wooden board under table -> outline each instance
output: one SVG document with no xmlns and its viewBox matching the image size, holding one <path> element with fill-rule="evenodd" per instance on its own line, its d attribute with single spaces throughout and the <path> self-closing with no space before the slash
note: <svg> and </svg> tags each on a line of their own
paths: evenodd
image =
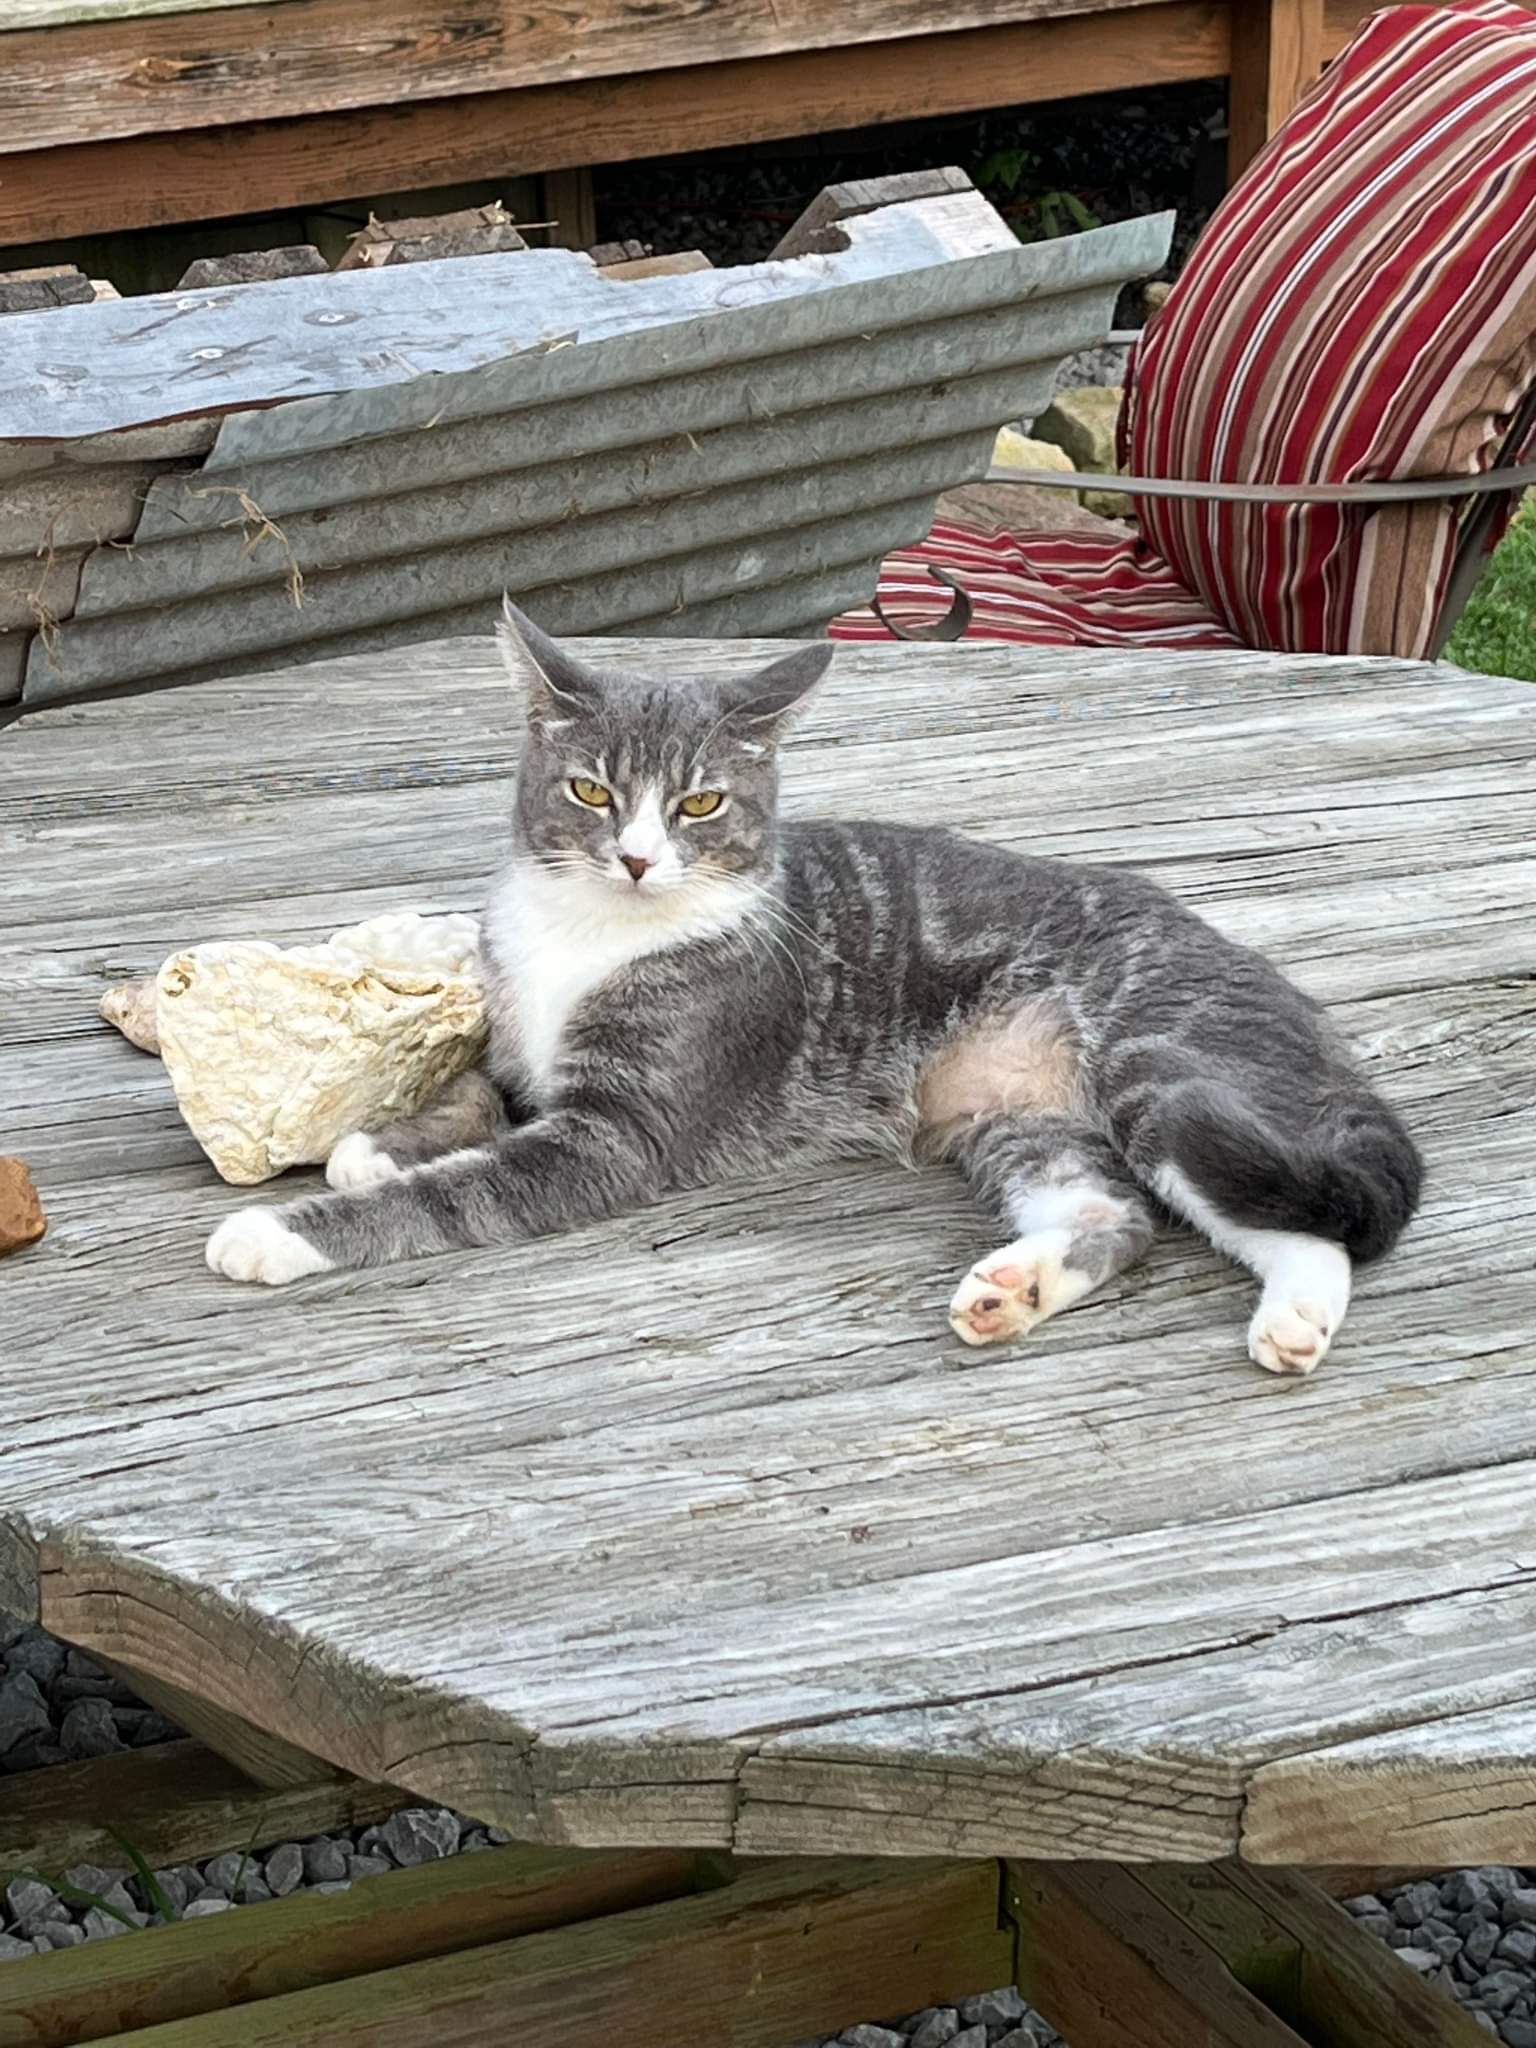
<svg viewBox="0 0 1536 2048">
<path fill-rule="evenodd" d="M 940 0 L 676 0 L 638 10 L 622 0 L 596 0 L 580 10 L 462 0 L 228 0 L 0 0 L 0 246 L 254 211 L 303 209 L 358 194 L 575 167 L 1233 73 L 1234 162 L 1245 163 L 1329 54 L 1342 46 L 1375 0 Z"/>
<path fill-rule="evenodd" d="M 1527 686 L 1410 664 L 1247 655 L 848 647 L 786 763 L 791 808 L 927 819 L 1042 853 L 1143 865 L 1330 1005 L 1429 1155 L 1428 1202 L 1404 1247 L 1362 1281 L 1345 1333 L 1315 1382 L 1275 1381 L 1244 1360 L 1250 1282 L 1188 1236 L 1168 1231 L 1147 1263 L 1016 1350 L 968 1352 L 946 1330 L 949 1291 L 995 1234 L 948 1175 L 850 1163 L 696 1195 L 563 1240 L 255 1291 L 213 1278 L 201 1262 L 206 1231 L 246 1195 L 218 1184 L 176 1115 L 161 1069 L 96 1021 L 99 990 L 187 943 L 231 934 L 306 941 L 385 907 L 475 908 L 500 834 L 517 743 L 489 644 L 464 641 L 36 717 L 0 734 L 0 1147 L 31 1160 L 53 1220 L 47 1240 L 0 1269 L 0 1605 L 361 1777 L 454 1805 L 549 1844 L 732 1846 L 743 1852 L 1441 1864 L 1529 1859 L 1536 1759 L 1536 1175 L 1536 697 Z M 762 649 L 644 641 L 615 653 L 666 673 L 750 665 Z"/>
</svg>

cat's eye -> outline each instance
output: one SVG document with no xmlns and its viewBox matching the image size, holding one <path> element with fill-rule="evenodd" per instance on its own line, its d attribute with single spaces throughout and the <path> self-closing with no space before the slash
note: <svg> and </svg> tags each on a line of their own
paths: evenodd
<svg viewBox="0 0 1536 2048">
<path fill-rule="evenodd" d="M 719 810 L 724 800 L 723 791 L 697 791 L 683 797 L 677 806 L 682 816 L 692 819 L 701 819 L 709 817 Z"/>
<path fill-rule="evenodd" d="M 583 804 L 595 809 L 611 809 L 613 799 L 610 792 L 604 785 L 584 777 L 573 777 L 569 785 L 572 794 Z"/>
</svg>

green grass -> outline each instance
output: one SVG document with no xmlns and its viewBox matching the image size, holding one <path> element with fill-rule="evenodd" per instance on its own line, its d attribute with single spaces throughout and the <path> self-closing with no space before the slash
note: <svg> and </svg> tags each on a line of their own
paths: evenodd
<svg viewBox="0 0 1536 2048">
<path fill-rule="evenodd" d="M 1447 658 L 1469 670 L 1536 682 L 1536 500 L 1526 498 L 1477 587 L 1447 649 Z"/>
</svg>

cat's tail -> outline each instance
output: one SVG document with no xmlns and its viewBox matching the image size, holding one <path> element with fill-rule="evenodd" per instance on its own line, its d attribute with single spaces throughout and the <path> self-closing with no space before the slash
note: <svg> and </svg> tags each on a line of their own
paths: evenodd
<svg viewBox="0 0 1536 2048">
<path fill-rule="evenodd" d="M 1247 1227 L 1305 1233 L 1341 1244 L 1357 1262 L 1379 1258 L 1392 1247 L 1418 1206 L 1424 1169 L 1418 1151 L 1396 1115 L 1363 1087 L 1336 1100 L 1294 1132 L 1272 1128 L 1241 1097 L 1216 1084 L 1203 1083 L 1180 1091 L 1159 1117 L 1161 1144 L 1196 1188 L 1231 1221 Z"/>
</svg>

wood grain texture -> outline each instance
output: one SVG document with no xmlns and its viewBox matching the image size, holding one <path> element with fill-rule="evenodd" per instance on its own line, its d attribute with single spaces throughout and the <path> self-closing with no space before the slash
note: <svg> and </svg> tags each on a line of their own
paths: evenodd
<svg viewBox="0 0 1536 2048">
<path fill-rule="evenodd" d="M 0 151 L 282 117 L 379 103 L 381 77 L 390 103 L 587 78 L 620 77 L 694 64 L 847 46 L 1066 15 L 1127 14 L 1158 0 L 845 0 L 836 8 L 810 0 L 662 0 L 638 10 L 619 0 L 593 0 L 578 13 L 549 0 L 280 0 L 275 10 L 217 9 L 18 31 L 5 37 L 0 82 Z"/>
<path fill-rule="evenodd" d="M 278 123 L 231 118 L 229 125 L 93 142 L 66 135 L 55 145 L 24 147 L 13 137 L 0 184 L 0 244 L 210 218 L 221 210 L 301 208 L 363 193 L 612 162 L 976 109 L 994 104 L 1004 79 L 1009 100 L 1032 101 L 1223 72 L 1227 64 L 1228 22 L 1222 0 L 1172 0 L 1150 11 L 1157 35 L 1150 45 L 1133 13 L 1106 39 L 1102 20 L 1012 20 L 999 26 L 865 44 L 852 54 L 835 48 L 731 61 L 700 61 L 697 48 L 676 69 L 489 91 L 477 89 L 451 98 L 324 112 Z"/>
<path fill-rule="evenodd" d="M 751 1871 L 722 1889 L 361 1976 L 191 2020 L 107 2037 L 98 2048 L 422 2048 L 504 2048 L 510 2038 L 548 2048 L 586 2048 L 594 2038 L 622 2040 L 628 2048 L 675 2048 L 683 2040 L 750 2048 L 776 2048 L 799 2031 L 831 2032 L 873 2009 L 914 2010 L 936 2002 L 961 1984 L 1006 1982 L 1013 1968 L 1013 1934 L 999 1924 L 997 1867 L 988 1864 L 844 1864 Z"/>
<path fill-rule="evenodd" d="M 56 1875 L 81 1862 L 126 1872 L 130 1866 L 108 1828 L 128 1837 L 155 1867 L 200 1860 L 229 1851 L 379 1821 L 407 1801 L 408 1794 L 342 1777 L 276 1792 L 255 1788 L 244 1774 L 194 1741 L 183 1741 L 8 1776 L 0 1828 L 0 1869 L 31 1867 Z"/>
<path fill-rule="evenodd" d="M 1536 1317 L 1533 1050 L 1536 1046 L 1536 701 L 1524 686 L 1393 662 L 943 649 L 848 649 L 785 762 L 791 809 L 927 817 L 1034 851 L 1143 864 L 1234 936 L 1264 946 L 1335 1013 L 1426 1148 L 1431 1192 L 1402 1251 L 1366 1275 L 1330 1369 L 1297 1388 L 1243 1364 L 1249 1284 L 1185 1234 L 1017 1353 L 978 1360 L 947 1337 L 941 1307 L 987 1232 L 948 1177 L 851 1165 L 698 1194 L 569 1240 L 245 1294 L 206 1274 L 200 1240 L 229 1205 L 177 1119 L 161 1070 L 95 1017 L 100 988 L 207 936 L 312 937 L 385 905 L 474 908 L 499 831 L 516 741 L 490 650 L 467 641 L 35 718 L 4 738 L 0 830 L 8 919 L 0 950 L 0 1128 L 35 1164 L 55 1228 L 0 1294 L 0 1471 L 0 1569 L 57 1631 L 364 1777 L 398 1783 L 551 1843 L 733 1845 L 747 1853 L 852 1853 L 1444 1863 L 1512 1852 L 1496 1789 L 1526 1772 L 1536 1599 Z M 644 642 L 619 652 L 645 666 L 747 668 L 762 648 Z"/>
<path fill-rule="evenodd" d="M 1325 0 L 1251 0 L 1234 8 L 1231 21 L 1229 171 L 1234 179 L 1242 173 L 1320 74 L 1326 53 Z"/>
<path fill-rule="evenodd" d="M 135 1941 L 95 1943 L 42 1959 L 43 1968 L 0 1974 L 0 2048 L 57 2048 L 148 2028 L 162 2029 L 231 2007 L 249 2020 L 251 2004 L 388 1971 L 393 1976 L 413 1963 L 683 1897 L 699 1890 L 697 1858 L 674 1852 L 631 1853 L 621 1858 L 508 1847 L 382 1875 L 340 1895 L 302 1893 L 272 1902 L 269 1910 L 151 1929 Z"/>
</svg>

